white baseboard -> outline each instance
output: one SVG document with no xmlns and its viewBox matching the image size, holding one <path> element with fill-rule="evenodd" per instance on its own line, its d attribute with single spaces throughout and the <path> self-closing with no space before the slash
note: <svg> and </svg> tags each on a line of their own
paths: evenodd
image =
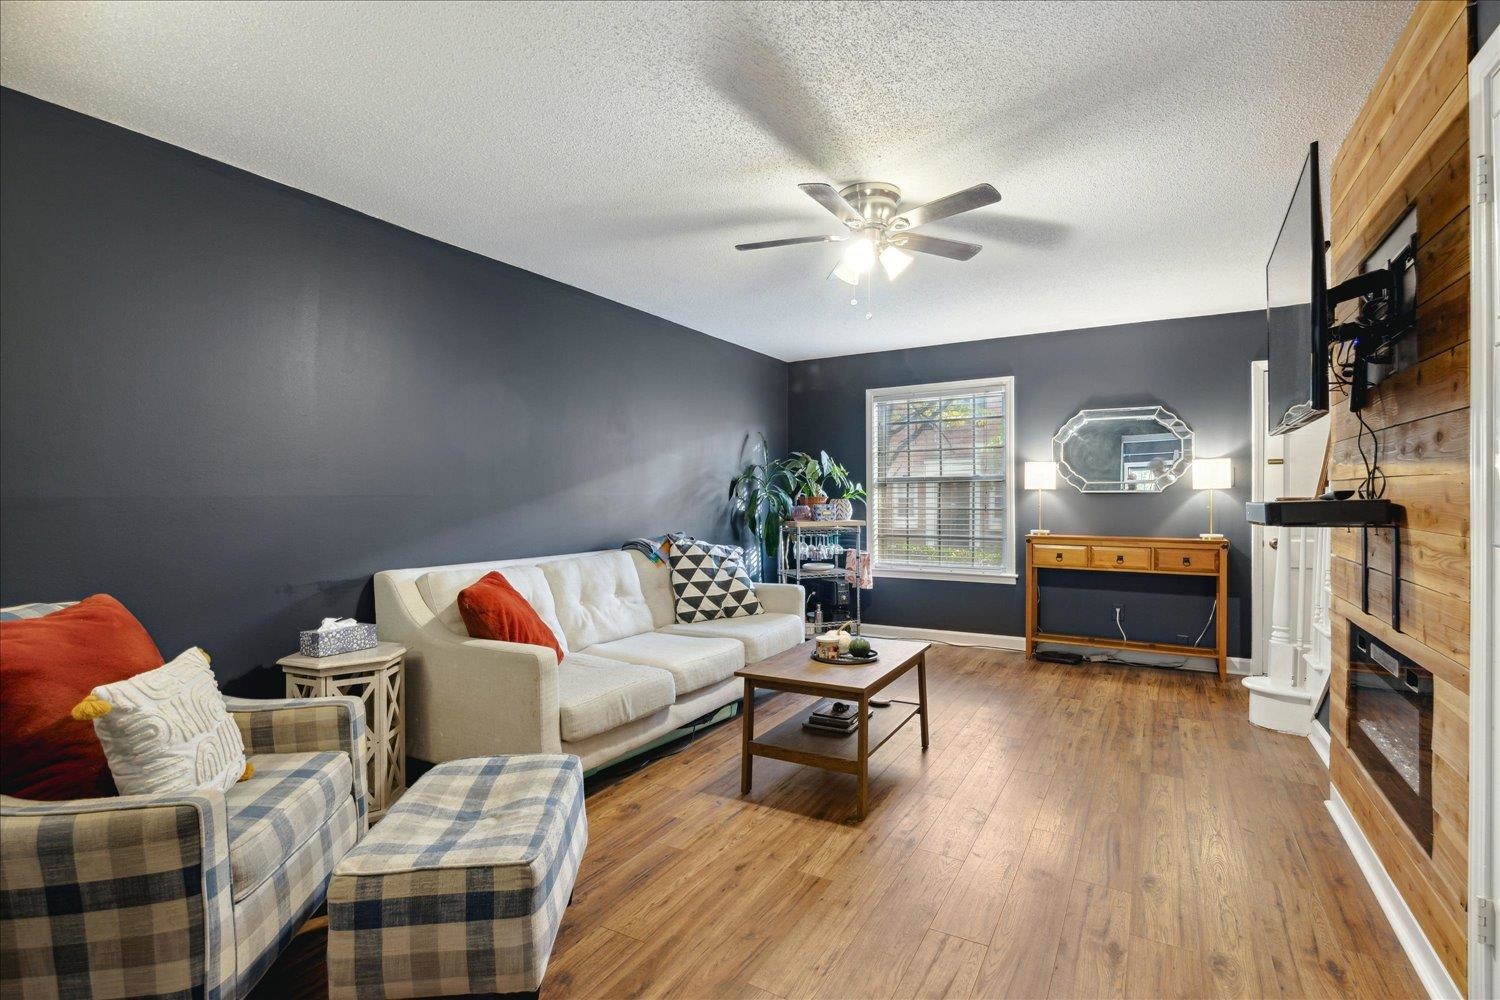
<svg viewBox="0 0 1500 1000">
<path fill-rule="evenodd" d="M 1314 718 L 1311 724 L 1307 738 L 1314 748 L 1326 768 L 1330 767 L 1330 758 L 1331 748 L 1329 735 Z"/>
<path fill-rule="evenodd" d="M 1429 995 L 1436 1000 L 1460 1000 L 1462 995 L 1381 862 L 1336 788 L 1331 788 L 1327 808 L 1351 851 L 1398 939 Z"/>
<path fill-rule="evenodd" d="M 1024 651 L 1026 642 L 1022 636 L 929 629 L 913 627 L 863 623 L 860 628 L 863 634 L 875 637 L 918 639 L 961 646 L 977 646 L 1012 651 Z M 1251 661 L 1247 658 L 1229 657 L 1227 667 L 1229 674 L 1246 675 L 1251 672 Z M 1190 657 L 1182 669 L 1217 671 L 1216 663 L 1210 658 L 1198 658 Z M 1122 653 L 1118 650 L 1098 649 L 1100 653 Z M 1134 655 L 1128 650 L 1121 655 Z"/>
<path fill-rule="evenodd" d="M 979 646 L 1012 651 L 1023 651 L 1025 647 L 1024 638 L 1017 636 L 930 629 L 865 623 L 861 625 L 861 632 L 866 635 L 878 637 L 919 639 L 956 645 Z"/>
</svg>

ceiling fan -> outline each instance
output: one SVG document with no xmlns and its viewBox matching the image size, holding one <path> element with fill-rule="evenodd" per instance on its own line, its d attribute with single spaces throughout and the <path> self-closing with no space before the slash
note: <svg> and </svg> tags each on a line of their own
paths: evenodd
<svg viewBox="0 0 1500 1000">
<path fill-rule="evenodd" d="M 802 183 L 798 187 L 840 220 L 850 231 L 844 235 L 799 237 L 740 244 L 735 249 L 743 251 L 804 244 L 851 241 L 833 275 L 853 285 L 872 271 L 878 261 L 887 278 L 893 281 L 914 260 L 908 250 L 966 262 L 982 249 L 980 245 L 910 232 L 917 227 L 999 202 L 1002 197 L 990 183 L 979 184 L 928 203 L 904 209 L 900 208 L 900 188 L 886 182 L 857 182 L 838 189 L 826 183 Z"/>
</svg>

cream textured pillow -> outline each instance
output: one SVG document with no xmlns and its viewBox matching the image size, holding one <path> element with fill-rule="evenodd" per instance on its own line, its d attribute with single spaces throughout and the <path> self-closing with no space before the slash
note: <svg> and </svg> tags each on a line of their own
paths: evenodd
<svg viewBox="0 0 1500 1000">
<path fill-rule="evenodd" d="M 193 647 L 165 665 L 121 681 L 99 686 L 75 711 L 90 716 L 120 794 L 194 791 L 207 785 L 226 791 L 246 774 L 246 759 L 240 731 L 228 712 L 212 673 L 207 653 Z"/>
</svg>

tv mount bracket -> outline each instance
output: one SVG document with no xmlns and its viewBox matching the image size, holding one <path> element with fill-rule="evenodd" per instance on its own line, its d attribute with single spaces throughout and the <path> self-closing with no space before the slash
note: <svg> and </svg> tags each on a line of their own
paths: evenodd
<svg viewBox="0 0 1500 1000">
<path fill-rule="evenodd" d="M 1334 310 L 1346 301 L 1362 300 L 1357 319 L 1328 327 L 1328 343 L 1324 345 L 1324 357 L 1330 357 L 1332 344 L 1347 342 L 1354 343 L 1354 374 L 1349 385 L 1351 409 L 1360 410 L 1368 397 L 1367 369 L 1378 353 L 1386 348 L 1414 324 L 1414 296 L 1408 293 L 1405 278 L 1417 261 L 1417 237 L 1414 232 L 1408 243 L 1385 267 L 1360 273 L 1329 289 L 1324 303 L 1330 317 Z"/>
<path fill-rule="evenodd" d="M 1405 330 L 1412 307 L 1406 288 L 1405 275 L 1416 263 L 1417 236 L 1414 232 L 1407 245 L 1383 268 L 1360 273 L 1329 289 L 1325 304 L 1330 314 L 1342 303 L 1357 299 L 1363 300 L 1356 320 L 1328 327 L 1330 344 L 1351 341 L 1355 344 L 1354 375 L 1350 382 L 1350 409 L 1360 410 L 1370 389 L 1364 375 L 1373 355 Z M 1391 545 L 1390 625 L 1397 632 L 1401 632 L 1401 529 L 1394 519 L 1389 525 Z M 1369 542 L 1370 526 L 1362 526 L 1361 549 L 1361 612 L 1370 614 L 1370 575 Z"/>
</svg>

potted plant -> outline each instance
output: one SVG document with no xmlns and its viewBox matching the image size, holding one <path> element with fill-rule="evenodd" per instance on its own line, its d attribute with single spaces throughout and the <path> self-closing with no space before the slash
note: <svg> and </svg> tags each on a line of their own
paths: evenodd
<svg viewBox="0 0 1500 1000">
<path fill-rule="evenodd" d="M 816 458 L 805 452 L 795 452 L 791 455 L 775 464 L 785 478 L 798 505 L 814 506 L 828 503 L 824 490 L 823 481 L 833 463 L 825 451 Z"/>
<path fill-rule="evenodd" d="M 851 520 L 854 514 L 853 502 L 866 500 L 866 493 L 861 484 L 853 481 L 845 467 L 838 462 L 829 460 L 828 477 L 838 497 L 831 502 L 834 508 L 833 515 L 834 520 Z"/>
<path fill-rule="evenodd" d="M 752 450 L 751 461 L 730 481 L 729 499 L 745 528 L 756 541 L 761 556 L 760 565 L 762 579 L 769 579 L 770 570 L 775 564 L 781 521 L 791 513 L 794 503 L 791 495 L 783 485 L 788 479 L 780 462 L 770 462 L 766 440 L 761 436 L 758 445 Z"/>
</svg>

